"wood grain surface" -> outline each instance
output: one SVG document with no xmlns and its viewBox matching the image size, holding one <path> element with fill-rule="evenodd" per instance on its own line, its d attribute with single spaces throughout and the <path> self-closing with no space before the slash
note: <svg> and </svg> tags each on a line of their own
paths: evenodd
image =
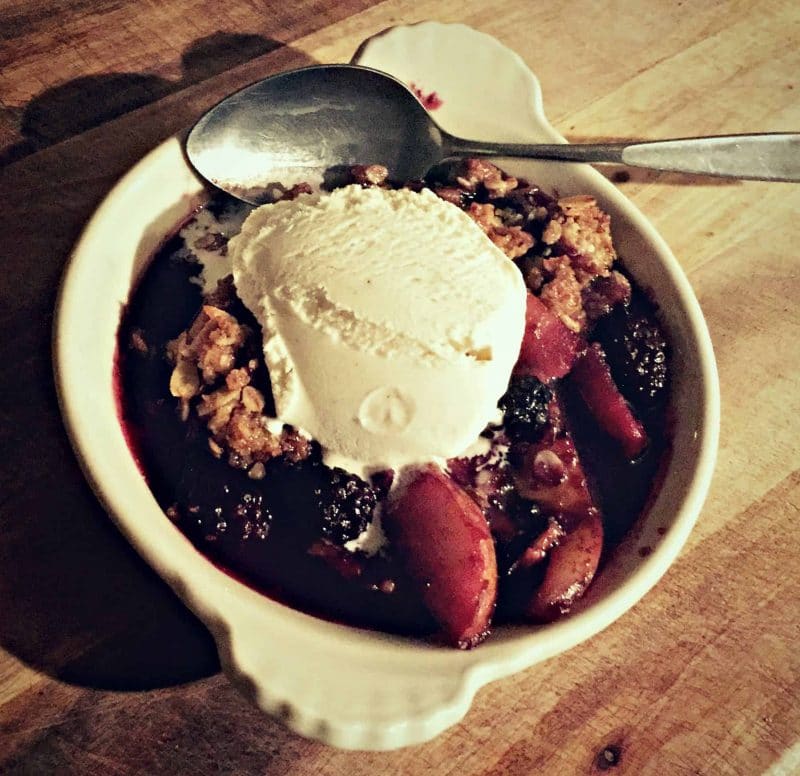
<svg viewBox="0 0 800 776">
<path fill-rule="evenodd" d="M 707 504 L 686 549 L 659 585 L 632 611 L 591 641 L 556 659 L 484 688 L 464 721 L 429 744 L 391 753 L 346 753 L 300 738 L 246 704 L 224 680 L 209 635 L 118 535 L 82 478 L 60 424 L 49 359 L 52 314 L 60 273 L 82 225 L 118 176 L 154 145 L 186 125 L 223 95 L 268 73 L 317 61 L 347 61 L 363 38 L 394 24 L 430 19 L 464 22 L 493 35 L 520 53 L 542 80 L 548 116 L 572 141 L 800 129 L 800 8 L 795 0 L 552 2 L 453 0 L 262 1 L 250 0 L 7 0 L 0 4 L 0 336 L 0 473 L 0 771 L 4 774 L 460 774 L 800 774 L 800 284 L 800 185 L 700 180 L 653 172 L 607 172 L 653 221 L 685 267 L 709 322 L 720 369 L 723 409 L 719 463 Z"/>
</svg>

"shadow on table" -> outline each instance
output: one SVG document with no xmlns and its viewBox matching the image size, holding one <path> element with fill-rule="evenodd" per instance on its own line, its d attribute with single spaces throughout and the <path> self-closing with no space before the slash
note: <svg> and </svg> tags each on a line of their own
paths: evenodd
<svg viewBox="0 0 800 776">
<path fill-rule="evenodd" d="M 20 131 L 25 140 L 0 151 L 0 167 L 24 156 L 74 136 L 187 87 L 217 75 L 231 68 L 280 48 L 283 44 L 256 34 L 237 34 L 218 32 L 193 42 L 181 57 L 182 74 L 180 79 L 173 81 L 157 75 L 142 73 L 111 73 L 77 78 L 43 92 L 31 100 L 21 112 Z"/>
<path fill-rule="evenodd" d="M 33 668 L 65 681 L 84 686 L 121 690 L 147 689 L 181 683 L 212 674 L 220 668 L 213 641 L 205 629 L 124 541 L 85 483 L 59 420 L 51 377 L 48 373 L 49 344 L 45 332 L 37 332 L 37 342 L 30 342 L 27 365 L 40 379 L 26 385 L 26 397 L 10 394 L 11 402 L 28 401 L 12 420 L 36 435 L 33 442 L 22 440 L 4 474 L 2 535 L 0 542 L 0 646 Z M 37 450 L 35 446 L 46 439 L 46 446 Z"/>
<path fill-rule="evenodd" d="M 62 200 L 55 209 L 49 189 L 26 190 L 24 201 L 8 198 L 8 211 L 1 216 L 5 276 L 0 280 L 3 320 L 14 323 L 15 334 L 0 340 L 0 358 L 15 368 L 4 370 L 0 386 L 0 579 L 0 647 L 37 670 L 75 685 L 118 690 L 136 690 L 170 686 L 210 675 L 220 670 L 217 654 L 211 635 L 119 534 L 85 482 L 65 434 L 58 411 L 50 360 L 51 317 L 63 264 L 80 227 L 108 186 L 108 178 L 81 177 L 59 182 L 59 169 L 78 167 L 86 144 L 65 145 L 57 157 L 41 160 L 36 174 L 54 177 Z M 216 34 L 193 43 L 182 56 L 186 75 L 177 85 L 153 76 L 127 73 L 79 79 L 37 96 L 25 110 L 25 130 L 32 143 L 46 146 L 173 91 L 212 76 L 283 45 L 260 36 Z M 145 137 L 164 138 L 181 128 L 182 114 L 155 114 L 139 127 Z M 120 162 L 113 152 L 101 146 L 94 151 L 96 164 L 108 177 Z M 287 68 L 311 63 L 303 53 L 289 51 L 281 60 Z M 27 224 L 53 223 L 50 230 L 27 228 Z M 83 187 L 74 204 L 68 198 L 77 185 Z"/>
</svg>

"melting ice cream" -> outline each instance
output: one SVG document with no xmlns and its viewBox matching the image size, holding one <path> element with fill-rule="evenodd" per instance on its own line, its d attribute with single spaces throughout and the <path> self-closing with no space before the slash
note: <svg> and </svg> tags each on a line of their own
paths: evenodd
<svg viewBox="0 0 800 776">
<path fill-rule="evenodd" d="M 526 291 L 521 274 L 466 213 L 431 193 L 350 186 L 326 195 L 311 195 L 263 206 L 252 212 L 229 247 L 237 293 L 263 326 L 265 359 L 269 369 L 278 418 L 309 433 L 324 447 L 327 462 L 357 470 L 394 467 L 461 454 L 497 414 L 497 401 L 504 392 L 520 348 L 524 325 Z"/>
</svg>

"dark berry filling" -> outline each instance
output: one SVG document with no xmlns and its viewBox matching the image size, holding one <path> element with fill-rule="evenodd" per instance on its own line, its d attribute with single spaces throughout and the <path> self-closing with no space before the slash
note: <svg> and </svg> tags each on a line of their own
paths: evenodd
<svg viewBox="0 0 800 776">
<path fill-rule="evenodd" d="M 492 579 L 497 587 L 497 621 L 542 620 L 563 614 L 592 579 L 576 579 L 573 597 L 557 596 L 559 552 L 571 562 L 582 556 L 569 543 L 579 534 L 597 543 L 594 559 L 622 538 L 645 505 L 668 446 L 665 417 L 669 388 L 670 349 L 653 305 L 614 261 L 614 272 L 582 280 L 592 267 L 583 261 L 570 232 L 571 210 L 549 195 L 480 161 L 463 167 L 439 169 L 429 181 L 410 184 L 415 190 L 427 185 L 441 197 L 471 213 L 494 242 L 516 260 L 530 288 L 526 333 L 519 364 L 499 404 L 503 424 L 485 430 L 489 453 L 447 461 L 447 478 L 457 489 L 433 479 L 419 486 L 440 498 L 442 509 L 474 526 L 475 506 L 488 526 L 494 549 Z M 169 389 L 171 367 L 166 357 L 172 341 L 191 326 L 203 300 L 193 278 L 200 272 L 189 247 L 178 238 L 168 241 L 152 262 L 124 314 L 119 336 L 119 369 L 122 421 L 154 494 L 170 518 L 195 546 L 229 572 L 269 595 L 316 615 L 397 633 L 430 634 L 452 625 L 450 643 L 472 647 L 489 628 L 471 620 L 464 641 L 441 609 L 448 591 L 431 599 L 430 580 L 421 583 L 401 545 L 390 544 L 374 555 L 345 547 L 391 514 L 388 498 L 394 472 L 376 473 L 370 482 L 322 463 L 319 447 L 310 442 L 310 455 L 291 457 L 291 450 L 258 465 L 234 452 L 222 452 L 207 428 L 193 414 L 187 419 Z M 265 414 L 273 414 L 269 377 L 260 355 L 261 330 L 228 283 L 204 301 L 233 316 L 247 333 L 235 364 L 266 400 Z M 388 186 L 380 169 L 373 166 L 352 170 L 352 180 L 363 186 Z M 632 457 L 623 443 L 631 429 L 647 437 L 641 453 Z M 412 506 L 439 519 L 439 511 L 412 494 L 406 499 Z M 226 240 L 209 238 L 199 248 L 224 251 Z M 577 270 L 564 282 L 565 256 Z M 211 202 L 211 212 L 224 210 L 224 203 Z M 560 292 L 547 299 L 547 284 Z M 584 305 L 576 316 L 568 304 Z M 463 567 L 464 580 L 477 571 Z M 602 513 L 601 539 L 595 529 Z"/>
</svg>

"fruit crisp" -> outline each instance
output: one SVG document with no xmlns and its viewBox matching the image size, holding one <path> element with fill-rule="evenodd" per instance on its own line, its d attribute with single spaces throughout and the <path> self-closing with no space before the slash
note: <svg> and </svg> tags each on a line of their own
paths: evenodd
<svg viewBox="0 0 800 776">
<path fill-rule="evenodd" d="M 364 187 L 426 189 L 468 214 L 517 267 L 527 287 L 525 329 L 519 355 L 496 414 L 473 449 L 446 461 L 431 461 L 401 472 L 390 469 L 360 474 L 327 465 L 318 441 L 277 419 L 259 323 L 239 298 L 229 276 L 205 292 L 198 280 L 208 260 L 223 256 L 242 219 L 231 202 L 219 195 L 156 254 L 124 313 L 119 335 L 122 420 L 154 495 L 178 528 L 210 559 L 258 590 L 313 614 L 355 625 L 434 638 L 459 647 L 476 646 L 494 625 L 509 622 L 545 622 L 568 614 L 589 586 L 610 547 L 618 543 L 647 503 L 668 450 L 669 344 L 653 303 L 629 276 L 615 250 L 608 216 L 591 196 L 555 197 L 479 158 L 435 169 L 427 180 L 394 185 L 379 165 L 358 166 L 351 169 L 351 183 Z M 279 194 L 290 201 L 309 193 L 302 185 Z"/>
</svg>

